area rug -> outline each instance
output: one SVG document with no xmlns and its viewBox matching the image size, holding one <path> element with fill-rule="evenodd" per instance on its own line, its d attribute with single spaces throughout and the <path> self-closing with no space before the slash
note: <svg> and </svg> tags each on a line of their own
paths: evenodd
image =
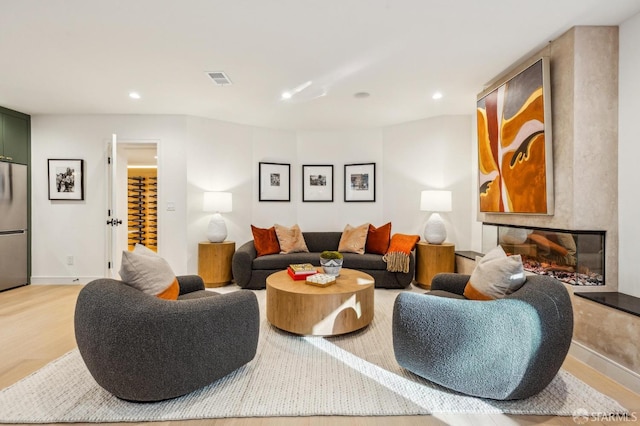
<svg viewBox="0 0 640 426">
<path fill-rule="evenodd" d="M 123 422 L 158 421 L 236 417 L 306 416 L 340 415 L 361 416 L 425 415 L 439 413 L 490 413 L 571 416 L 577 413 L 626 413 L 625 409 L 616 402 L 595 390 L 565 371 L 561 371 L 549 386 L 541 393 L 525 400 L 501 402 L 464 396 L 442 388 L 404 370 L 396 362 L 393 354 L 391 327 L 392 305 L 399 291 L 389 290 L 375 290 L 375 319 L 366 329 L 345 336 L 328 338 L 295 336 L 274 328 L 264 318 L 264 291 L 257 291 L 262 317 L 257 357 L 246 366 L 200 390 L 176 399 L 155 403 L 132 403 L 117 399 L 97 385 L 87 370 L 77 350 L 72 351 L 15 384 L 0 392 L 0 423 Z"/>
</svg>

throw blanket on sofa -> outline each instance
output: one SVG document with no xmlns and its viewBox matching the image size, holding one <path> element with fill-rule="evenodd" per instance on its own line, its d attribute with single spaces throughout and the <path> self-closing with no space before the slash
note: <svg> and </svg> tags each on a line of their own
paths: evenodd
<svg viewBox="0 0 640 426">
<path fill-rule="evenodd" d="M 389 248 L 387 252 L 383 257 L 383 259 L 387 264 L 387 271 L 394 272 L 400 272 L 407 273 L 409 270 L 409 266 L 410 260 L 409 256 L 416 244 L 420 240 L 420 236 L 416 235 L 394 234 L 391 239 Z"/>
</svg>

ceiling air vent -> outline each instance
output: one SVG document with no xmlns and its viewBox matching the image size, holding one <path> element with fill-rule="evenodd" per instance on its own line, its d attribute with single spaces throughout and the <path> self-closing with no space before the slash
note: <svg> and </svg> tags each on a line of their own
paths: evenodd
<svg viewBox="0 0 640 426">
<path fill-rule="evenodd" d="M 223 72 L 207 72 L 207 74 L 213 81 L 216 85 L 222 86 L 231 85 L 232 83 L 225 73 Z"/>
</svg>

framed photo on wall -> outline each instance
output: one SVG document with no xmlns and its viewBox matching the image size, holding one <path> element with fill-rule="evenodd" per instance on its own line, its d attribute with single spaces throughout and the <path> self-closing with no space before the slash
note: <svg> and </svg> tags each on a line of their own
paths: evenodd
<svg viewBox="0 0 640 426">
<path fill-rule="evenodd" d="M 259 201 L 279 201 L 290 202 L 290 164 L 280 163 L 259 162 Z"/>
<path fill-rule="evenodd" d="M 333 202 L 333 193 L 334 189 L 333 178 L 333 165 L 302 165 L 302 175 L 303 183 L 302 188 L 303 194 L 303 202 Z"/>
<path fill-rule="evenodd" d="M 375 163 L 360 163 L 358 164 L 346 164 L 344 167 L 344 202 L 375 202 Z"/>
<path fill-rule="evenodd" d="M 48 195 L 49 200 L 84 200 L 84 182 L 83 169 L 84 161 L 80 159 L 48 159 Z"/>
</svg>

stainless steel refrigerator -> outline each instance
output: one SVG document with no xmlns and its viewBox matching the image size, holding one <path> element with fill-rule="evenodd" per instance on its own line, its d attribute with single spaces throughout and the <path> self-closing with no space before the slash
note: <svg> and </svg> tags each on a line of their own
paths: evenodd
<svg viewBox="0 0 640 426">
<path fill-rule="evenodd" d="M 27 190 L 28 186 L 27 179 L 27 166 L 13 163 L 0 162 L 0 291 L 19 286 L 28 284 L 28 225 Z"/>
</svg>

